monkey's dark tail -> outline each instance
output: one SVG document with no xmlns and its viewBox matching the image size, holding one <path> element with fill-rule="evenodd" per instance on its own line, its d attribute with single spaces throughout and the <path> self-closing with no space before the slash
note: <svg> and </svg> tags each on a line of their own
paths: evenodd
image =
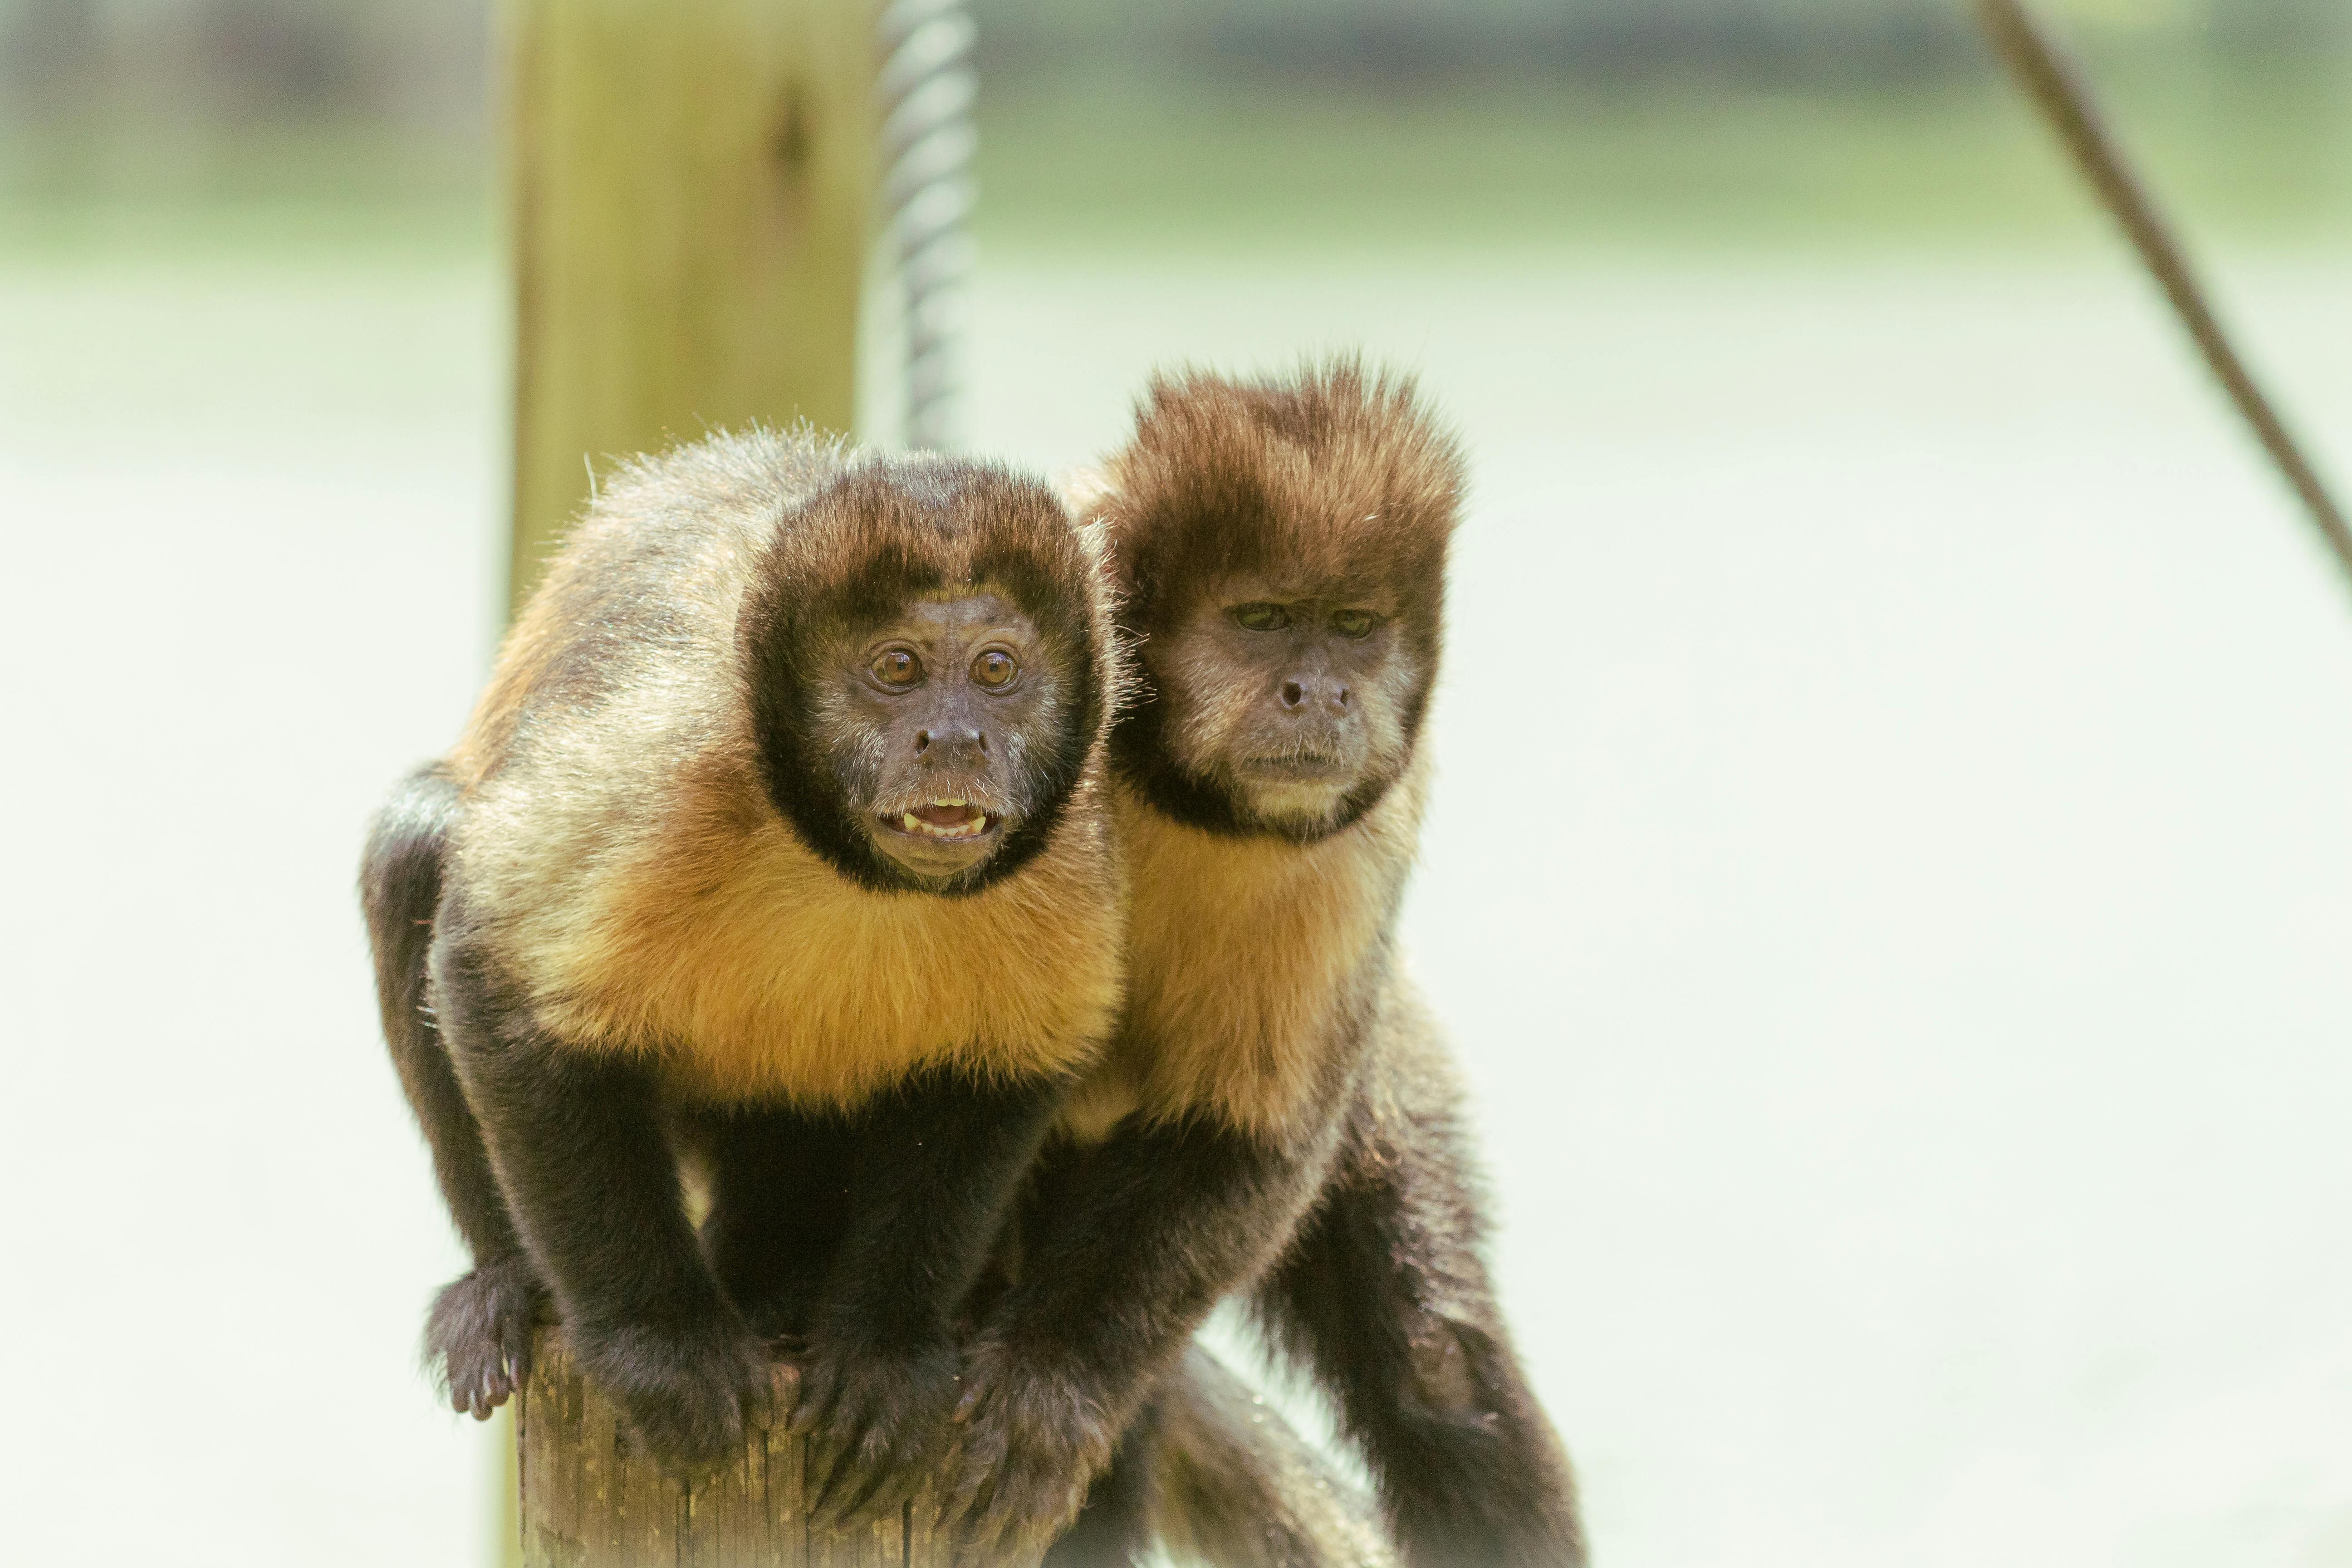
<svg viewBox="0 0 2352 1568">
<path fill-rule="evenodd" d="M 1172 1556 L 1232 1568 L 1394 1568 L 1397 1559 L 1370 1500 L 1332 1472 L 1327 1461 L 1265 1400 L 1197 1344 L 1161 1386 L 1161 1428 L 1151 1476 L 1150 1528 Z"/>
<path fill-rule="evenodd" d="M 373 956 L 379 1001 L 386 1040 L 405 1079 L 416 1052 L 436 1047 L 426 1001 L 426 962 L 442 882 L 442 859 L 447 831 L 458 804 L 458 786 L 437 762 L 418 769 L 401 783 L 372 823 L 362 862 L 359 887 Z"/>
</svg>

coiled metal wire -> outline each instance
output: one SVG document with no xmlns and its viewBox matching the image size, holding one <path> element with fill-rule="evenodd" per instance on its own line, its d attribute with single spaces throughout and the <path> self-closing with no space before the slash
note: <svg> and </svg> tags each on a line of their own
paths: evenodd
<svg viewBox="0 0 2352 1568">
<path fill-rule="evenodd" d="M 958 386 L 954 358 L 964 283 L 971 269 L 972 246 L 965 226 L 976 195 L 969 170 L 977 139 L 971 113 L 977 84 L 971 62 L 977 30 L 965 0 L 890 0 L 878 17 L 880 139 L 883 174 L 879 195 L 884 245 L 894 252 L 905 310 L 905 442 L 911 448 L 949 447 L 953 397 Z"/>
</svg>

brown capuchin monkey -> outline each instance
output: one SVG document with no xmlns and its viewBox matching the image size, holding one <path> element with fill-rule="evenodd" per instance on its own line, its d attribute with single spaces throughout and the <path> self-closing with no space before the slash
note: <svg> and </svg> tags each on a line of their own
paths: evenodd
<svg viewBox="0 0 2352 1568">
<path fill-rule="evenodd" d="M 426 1346 L 457 1407 L 484 1415 L 520 1384 L 541 1306 L 657 1459 L 688 1470 L 733 1453 L 770 1397 L 772 1342 L 801 1342 L 793 1428 L 816 1432 L 829 1516 L 894 1506 L 938 1466 L 959 1392 L 957 1318 L 1069 1085 L 1098 1058 L 1120 1003 L 1123 884 L 1108 817 L 1103 756 L 1118 674 L 1105 563 L 1048 487 L 988 462 L 861 455 L 810 435 L 723 435 L 624 468 L 592 503 L 506 641 L 491 682 L 453 752 L 407 780 L 374 824 L 361 877 L 389 1044 L 475 1267 L 436 1300 Z M 698 1236 L 682 1198 L 681 1162 L 707 1172 L 710 1209 Z"/>
<path fill-rule="evenodd" d="M 1244 1293 L 1273 1340 L 1312 1371 L 1369 1466 L 1402 1556 L 1415 1568 L 1578 1568 L 1585 1552 L 1567 1459 L 1515 1355 L 1481 1255 L 1486 1221 L 1454 1068 L 1437 1026 L 1397 971 L 1393 925 L 1418 836 L 1428 768 L 1417 742 L 1439 659 L 1445 562 L 1464 477 L 1457 444 L 1418 404 L 1412 384 L 1341 360 L 1278 382 L 1188 374 L 1151 384 L 1129 443 L 1080 501 L 1107 529 L 1139 665 L 1139 692 L 1114 722 L 1111 782 L 1131 886 L 1128 1005 L 1107 1055 L 1059 1118 L 1021 1210 L 1018 1276 L 977 1331 L 964 1400 L 967 1530 L 1010 1562 L 1034 1549 L 1035 1521 L 1076 1517 L 1049 1563 L 1129 1563 L 1146 1550 L 1167 1373 L 1219 1299 Z"/>
</svg>

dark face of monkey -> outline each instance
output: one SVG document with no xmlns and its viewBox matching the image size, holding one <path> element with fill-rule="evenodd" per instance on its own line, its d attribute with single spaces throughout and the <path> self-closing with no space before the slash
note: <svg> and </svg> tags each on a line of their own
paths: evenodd
<svg viewBox="0 0 2352 1568">
<path fill-rule="evenodd" d="M 810 505 L 812 516 L 790 535 L 801 555 L 835 516 L 845 546 L 822 559 L 830 581 L 811 583 L 811 564 L 779 559 L 747 605 L 743 637 L 755 731 L 771 798 L 803 838 L 851 879 L 874 889 L 965 895 L 1011 873 L 1042 848 L 1078 779 L 1105 705 L 1095 649 L 1098 592 L 1059 503 L 1041 487 L 987 467 L 940 459 L 914 470 L 919 482 L 859 475 Z"/>
<path fill-rule="evenodd" d="M 856 807 L 875 848 L 927 884 L 954 879 L 984 865 L 1037 804 L 1007 761 L 1028 752 L 1056 682 L 1034 672 L 1046 659 L 1040 637 L 1029 619 L 994 593 L 944 601 L 917 600 L 866 638 L 848 641 L 824 728 L 850 744 L 833 747 L 834 781 Z"/>
<path fill-rule="evenodd" d="M 1451 437 L 1418 405 L 1410 381 L 1375 376 L 1345 359 L 1276 383 L 1239 382 L 1197 374 L 1154 381 L 1139 411 L 1135 440 L 1114 458 L 1096 504 L 1108 525 L 1129 624 L 1138 632 L 1139 689 L 1114 729 L 1112 758 L 1120 775 L 1164 816 L 1210 831 L 1312 841 L 1349 827 L 1374 806 L 1409 767 L 1440 655 L 1445 553 L 1459 507 L 1463 460 Z"/>
<path fill-rule="evenodd" d="M 1347 826 L 1375 803 L 1409 763 L 1427 674 L 1419 639 L 1402 634 L 1394 597 L 1345 584 L 1313 584 L 1252 574 L 1209 584 L 1167 634 L 1142 645 L 1148 681 L 1161 710 L 1124 740 L 1149 740 L 1156 761 L 1151 793 L 1181 800 L 1184 816 L 1201 825 L 1261 830 L 1306 842 Z"/>
</svg>

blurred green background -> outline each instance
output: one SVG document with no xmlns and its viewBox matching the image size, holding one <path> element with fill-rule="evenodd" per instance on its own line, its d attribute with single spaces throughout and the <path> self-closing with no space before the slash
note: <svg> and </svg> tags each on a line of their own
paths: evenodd
<svg viewBox="0 0 2352 1568">
<path fill-rule="evenodd" d="M 2081 200 L 2004 92 L 1958 5 L 1931 0 L 1184 0 L 1132 8 L 1074 0 L 982 0 L 983 240 L 1001 246 L 1425 247 L 1478 244 L 2030 246 L 2081 237 Z M 488 238 L 490 16 L 478 0 L 0 0 L 0 190 L 7 248 L 239 241 L 423 248 L 480 246 Z M 2352 10 L 2331 0 L 2060 0 L 2049 8 L 2091 63 L 2133 142 L 2198 228 L 2280 245 L 2324 242 L 2352 225 Z"/>
</svg>

